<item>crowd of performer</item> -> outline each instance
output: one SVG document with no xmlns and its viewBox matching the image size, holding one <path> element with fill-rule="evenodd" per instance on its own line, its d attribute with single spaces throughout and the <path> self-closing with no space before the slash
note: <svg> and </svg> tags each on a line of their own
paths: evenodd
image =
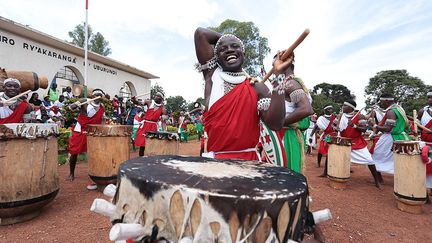
<svg viewBox="0 0 432 243">
<path fill-rule="evenodd" d="M 376 106 L 369 112 L 358 110 L 356 102 L 352 100 L 346 100 L 342 105 L 340 113 L 335 114 L 333 105 L 324 105 L 323 110 L 324 115 L 317 117 L 313 113 L 311 95 L 302 80 L 294 75 L 294 55 L 290 54 L 288 59 L 284 59 L 284 50 L 274 55 L 273 66 L 275 77 L 272 81 L 262 82 L 248 75 L 242 68 L 245 60 L 245 48 L 241 40 L 230 34 L 222 35 L 206 28 L 198 28 L 195 33 L 196 54 L 199 62 L 196 67 L 203 75 L 205 82 L 204 104 L 199 113 L 194 115 L 181 111 L 177 121 L 169 114 L 164 106 L 164 94 L 158 92 L 149 100 L 138 100 L 133 97 L 126 102 L 116 96 L 112 100 L 114 115 L 120 124 L 134 125 L 133 144 L 139 148 L 139 155 L 144 157 L 145 147 L 145 133 L 149 131 L 166 131 L 167 125 L 176 125 L 182 140 L 187 141 L 187 123 L 195 123 L 199 133 L 199 139 L 203 134 L 203 126 L 208 136 L 207 151 L 203 156 L 215 158 L 231 158 L 251 160 L 271 160 L 271 157 L 259 152 L 258 148 L 262 146 L 265 154 L 268 139 L 260 139 L 263 129 L 267 129 L 273 142 L 283 147 L 284 166 L 299 173 L 304 173 L 306 154 L 310 155 L 315 145 L 319 141 L 317 164 L 319 168 L 325 156 L 324 177 L 327 171 L 328 138 L 335 136 L 350 138 L 352 142 L 351 162 L 368 166 L 377 187 L 384 182 L 380 173 L 394 174 L 394 165 L 392 147 L 394 141 L 410 140 L 417 135 L 410 132 L 410 123 L 407 115 L 391 94 L 381 94 Z M 62 124 L 63 118 L 60 110 L 65 101 L 74 97 L 69 86 L 60 95 L 55 84 L 51 86 L 48 93 L 40 100 L 37 93 L 33 93 L 27 102 L 26 96 L 9 102 L 10 97 L 17 96 L 20 92 L 20 80 L 9 78 L 4 81 L 4 89 L 0 103 L 0 124 L 15 122 L 50 122 Z M 102 123 L 104 109 L 99 98 L 83 105 L 86 100 L 80 100 L 69 107 L 80 111 L 77 121 L 72 127 L 72 136 L 70 140 L 70 180 L 73 180 L 77 154 L 87 151 L 83 132 L 88 124 Z M 432 111 L 432 93 L 428 93 L 428 104 L 420 110 L 418 118 L 425 129 L 421 130 L 421 139 L 425 142 L 432 143 Z M 432 188 L 432 172 L 429 156 L 429 147 L 425 146 L 423 157 L 428 166 L 428 187 Z M 101 89 L 95 89 L 92 95 L 110 98 Z M 370 149 L 365 138 L 374 141 Z"/>
</svg>

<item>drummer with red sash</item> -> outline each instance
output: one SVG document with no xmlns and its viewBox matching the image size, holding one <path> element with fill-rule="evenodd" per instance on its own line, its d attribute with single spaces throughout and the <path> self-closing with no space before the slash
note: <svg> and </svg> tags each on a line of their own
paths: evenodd
<svg viewBox="0 0 432 243">
<path fill-rule="evenodd" d="M 432 133 L 428 131 L 424 130 L 422 130 L 421 136 L 421 140 L 425 142 L 428 146 L 424 147 L 422 151 L 422 156 L 423 160 L 426 164 L 426 186 L 430 191 L 432 188 L 432 158 L 431 160 L 432 154 L 428 151 L 430 151 L 430 147 L 432 147 Z M 419 111 L 418 118 L 420 121 L 422 125 L 431 130 L 432 130 L 432 93 L 431 91 L 427 93 L 428 103 L 428 105 L 423 108 Z"/>
<path fill-rule="evenodd" d="M 335 136 L 337 135 L 333 127 L 333 123 L 334 123 L 336 117 L 333 113 L 333 106 L 329 104 L 324 106 L 324 115 L 319 117 L 318 118 L 315 126 L 312 131 L 310 135 L 311 137 L 319 130 L 323 131 L 323 134 L 321 135 L 319 147 L 318 152 L 318 157 L 317 164 L 319 168 L 320 166 L 321 160 L 323 156 L 328 154 L 328 145 L 326 141 L 325 141 L 327 136 Z M 327 158 L 326 161 L 324 172 L 324 173 L 320 176 L 325 177 L 327 172 Z"/>
<path fill-rule="evenodd" d="M 14 100 L 8 101 L 11 98 L 16 96 L 20 94 L 21 84 L 19 80 L 14 78 L 8 78 L 3 81 L 4 92 L 0 94 L 0 124 L 13 123 L 21 123 L 26 120 L 30 120 L 30 113 L 33 109 L 28 103 L 25 98 L 25 96 Z"/>
<path fill-rule="evenodd" d="M 205 130 L 208 135 L 207 152 L 202 156 L 217 158 L 233 158 L 249 160 L 259 160 L 256 147 L 260 136 L 259 122 L 260 118 L 271 130 L 280 130 L 283 125 L 285 110 L 284 101 L 285 83 L 277 84 L 271 92 L 264 83 L 257 82 L 244 72 L 242 68 L 245 57 L 245 49 L 242 41 L 237 37 L 231 34 L 222 35 L 209 29 L 199 28 L 194 33 L 196 54 L 199 62 L 196 66 L 197 70 L 202 72 L 205 82 L 205 110 L 203 122 Z M 276 70 L 276 76 L 284 70 Z"/>
<path fill-rule="evenodd" d="M 427 92 L 428 105 L 421 109 L 420 110 L 418 114 L 418 118 L 420 121 L 421 125 L 431 130 L 432 130 L 432 92 Z M 427 142 L 432 143 L 432 133 L 428 131 L 424 130 L 422 130 L 421 136 L 421 140 Z"/>
<path fill-rule="evenodd" d="M 341 133 L 341 137 L 351 138 L 352 147 L 351 152 L 351 162 L 358 164 L 368 165 L 369 170 L 374 178 L 375 186 L 380 188 L 378 174 L 371 155 L 367 147 L 367 143 L 361 134 L 367 130 L 367 122 L 365 118 L 359 111 L 355 112 L 356 102 L 352 100 L 347 100 L 349 101 L 344 102 L 342 108 L 343 113 L 339 119 L 339 124 L 337 128 Z"/>
<path fill-rule="evenodd" d="M 103 91 L 99 89 L 95 89 L 92 93 L 93 97 L 100 96 L 101 98 L 90 102 L 89 104 L 79 105 L 87 100 L 85 98 L 78 101 L 71 105 L 71 109 L 80 109 L 80 112 L 77 118 L 77 123 L 72 128 L 72 135 L 69 139 L 69 149 L 70 157 L 69 161 L 70 169 L 70 174 L 67 180 L 72 181 L 75 179 L 74 175 L 77 158 L 79 154 L 87 152 L 87 142 L 86 133 L 87 125 L 94 124 L 102 124 L 105 111 L 103 104 L 102 105 L 101 100 L 105 95 Z"/>
<path fill-rule="evenodd" d="M 145 147 L 146 143 L 146 137 L 145 139 L 146 132 L 152 131 L 153 132 L 158 132 L 157 122 L 161 119 L 162 114 L 166 114 L 165 108 L 163 104 L 164 96 L 161 92 L 157 92 L 154 96 L 154 100 L 152 101 L 148 100 L 144 101 L 148 108 L 146 113 L 143 116 L 135 118 L 140 124 L 137 131 L 135 141 L 134 139 L 135 145 L 140 147 L 139 152 L 139 156 L 144 156 Z"/>
</svg>

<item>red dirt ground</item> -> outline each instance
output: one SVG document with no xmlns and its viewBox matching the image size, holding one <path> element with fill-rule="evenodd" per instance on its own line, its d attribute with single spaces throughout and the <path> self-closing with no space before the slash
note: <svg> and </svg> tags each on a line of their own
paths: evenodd
<svg viewBox="0 0 432 243">
<path fill-rule="evenodd" d="M 317 177 L 322 172 L 322 168 L 316 168 L 316 156 L 308 157 L 306 174 L 308 178 L 310 189 L 310 194 L 313 199 L 311 206 L 312 210 L 328 208 L 332 211 L 333 219 L 323 223 L 320 226 L 328 242 L 431 242 L 432 234 L 432 205 L 425 205 L 423 215 L 414 215 L 399 211 L 395 205 L 395 199 L 393 195 L 393 176 L 384 176 L 385 184 L 381 190 L 374 187 L 373 180 L 366 167 L 354 166 L 350 181 L 346 190 L 335 190 L 329 187 L 328 179 Z M 110 242 L 108 236 L 111 224 L 107 218 L 89 211 L 92 201 L 96 198 L 106 198 L 100 191 L 87 191 L 86 186 L 90 181 L 87 175 L 87 163 L 82 162 L 77 165 L 76 178 L 72 183 L 64 180 L 68 173 L 68 166 L 59 166 L 60 182 L 60 192 L 54 200 L 42 210 L 41 214 L 33 220 L 10 226 L 0 226 L 0 242 Z M 199 143 L 195 142 L 181 143 L 180 154 L 197 156 L 199 152 Z M 133 153 L 132 158 L 138 155 Z"/>
</svg>

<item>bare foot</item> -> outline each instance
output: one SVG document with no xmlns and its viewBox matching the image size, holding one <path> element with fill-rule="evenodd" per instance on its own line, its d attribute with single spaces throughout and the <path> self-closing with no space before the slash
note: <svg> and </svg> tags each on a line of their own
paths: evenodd
<svg viewBox="0 0 432 243">
<path fill-rule="evenodd" d="M 72 182 L 74 180 L 74 176 L 72 175 L 70 175 L 64 180 Z"/>
</svg>

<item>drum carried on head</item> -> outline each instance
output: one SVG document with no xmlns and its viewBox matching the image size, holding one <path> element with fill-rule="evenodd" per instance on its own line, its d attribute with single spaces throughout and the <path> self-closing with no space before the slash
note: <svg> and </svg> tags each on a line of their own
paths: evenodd
<svg viewBox="0 0 432 243">
<path fill-rule="evenodd" d="M 327 176 L 330 180 L 330 186 L 336 189 L 344 189 L 348 186 L 346 184 L 350 177 L 351 151 L 351 139 L 343 137 L 330 137 L 326 138 L 329 139 L 328 162 L 328 169 Z"/>
<path fill-rule="evenodd" d="M 178 155 L 179 151 L 179 137 L 177 133 L 163 132 L 159 132 L 153 131 L 155 132 L 146 132 L 146 145 L 145 152 L 147 156 L 162 155 Z"/>
<path fill-rule="evenodd" d="M 263 165 L 256 161 L 232 160 L 221 160 L 198 157 L 167 156 L 137 157 L 120 165 L 120 179 L 114 199 L 115 206 L 111 218 L 120 224 L 113 227 L 110 233 L 110 240 L 120 239 L 115 228 L 130 226 L 130 223 L 138 224 L 137 240 L 150 236 L 153 232 L 157 232 L 157 238 L 163 238 L 176 243 L 181 239 L 188 237 L 195 242 L 267 242 L 286 242 L 290 239 L 297 241 L 301 240 L 306 230 L 314 224 L 310 220 L 312 216 L 309 210 L 308 188 L 306 178 L 302 175 L 286 169 L 272 165 Z"/>
<path fill-rule="evenodd" d="M 87 146 L 89 170 L 89 176 L 96 184 L 100 185 L 115 184 L 117 180 L 117 174 L 119 165 L 130 158 L 130 149 L 129 151 L 130 138 L 132 131 L 132 126 L 120 125 L 88 125 L 87 130 Z"/>
<path fill-rule="evenodd" d="M 396 141 L 393 143 L 394 163 L 394 193 L 397 200 L 397 206 L 400 210 L 415 214 L 422 214 L 422 206 L 426 201 L 427 197 L 426 186 L 426 167 L 421 158 L 421 153 L 419 143 L 414 141 Z"/>
<path fill-rule="evenodd" d="M 0 225 L 4 225 L 13 224 L 29 220 L 39 215 L 41 208 L 53 200 L 59 191 L 59 180 L 57 168 L 58 158 L 57 139 L 55 135 L 58 134 L 58 125 L 52 124 L 12 123 L 0 125 L 0 177 L 2 180 L 0 183 Z"/>
</svg>

